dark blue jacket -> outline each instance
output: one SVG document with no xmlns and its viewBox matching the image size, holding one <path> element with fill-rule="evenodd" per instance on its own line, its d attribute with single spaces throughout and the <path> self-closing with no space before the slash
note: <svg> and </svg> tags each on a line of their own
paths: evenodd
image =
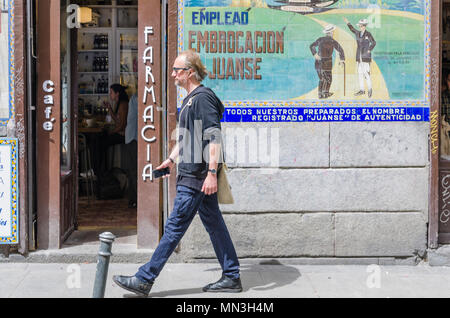
<svg viewBox="0 0 450 318">
<path fill-rule="evenodd" d="M 371 52 L 372 52 L 376 45 L 376 42 L 371 34 L 371 33 L 366 30 L 365 31 L 362 37 L 361 35 L 361 31 L 357 30 L 349 23 L 347 24 L 350 30 L 355 34 L 357 43 L 357 47 L 356 60 L 358 62 L 360 62 L 360 57 L 364 63 L 365 62 L 370 63 L 372 60 L 372 56 Z"/>
</svg>

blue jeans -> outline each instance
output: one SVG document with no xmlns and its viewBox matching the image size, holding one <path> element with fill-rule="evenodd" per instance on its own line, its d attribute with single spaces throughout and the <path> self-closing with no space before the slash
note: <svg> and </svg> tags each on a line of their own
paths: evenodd
<svg viewBox="0 0 450 318">
<path fill-rule="evenodd" d="M 152 283 L 159 274 L 170 256 L 182 238 L 192 221 L 197 211 L 204 226 L 209 234 L 214 250 L 222 269 L 224 275 L 233 279 L 239 278 L 239 263 L 235 249 L 219 208 L 217 194 L 207 196 L 203 192 L 179 185 L 178 187 L 173 210 L 166 223 L 164 234 L 150 261 L 144 265 L 140 267 L 135 276 L 144 281 Z"/>
</svg>

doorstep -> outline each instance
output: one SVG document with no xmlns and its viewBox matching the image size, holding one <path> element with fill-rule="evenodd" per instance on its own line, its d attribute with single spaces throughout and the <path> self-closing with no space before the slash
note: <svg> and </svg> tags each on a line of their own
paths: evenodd
<svg viewBox="0 0 450 318">
<path fill-rule="evenodd" d="M 110 259 L 110 263 L 145 263 L 149 260 L 155 249 L 137 249 L 137 236 L 135 227 L 125 228 L 106 228 L 96 227 L 94 228 L 86 228 L 76 231 L 66 240 L 61 249 L 49 250 L 38 250 L 31 252 L 26 256 L 18 254 L 11 254 L 8 258 L 0 257 L 0 263 L 4 262 L 29 263 L 53 263 L 82 264 L 97 263 L 98 255 L 100 245 L 99 234 L 106 232 L 110 232 L 114 234 L 116 238 L 112 246 L 112 255 Z"/>
<path fill-rule="evenodd" d="M 450 245 L 442 245 L 435 249 L 429 249 L 427 255 L 428 261 L 431 267 L 432 266 L 450 266 Z"/>
</svg>

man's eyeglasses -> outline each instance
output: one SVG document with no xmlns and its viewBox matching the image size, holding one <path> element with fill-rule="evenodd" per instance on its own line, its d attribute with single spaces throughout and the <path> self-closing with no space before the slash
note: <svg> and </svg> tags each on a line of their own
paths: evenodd
<svg viewBox="0 0 450 318">
<path fill-rule="evenodd" d="M 186 70 L 184 71 L 191 69 L 189 68 L 173 67 L 173 71 L 176 73 L 178 73 L 178 71 L 182 70 Z"/>
</svg>

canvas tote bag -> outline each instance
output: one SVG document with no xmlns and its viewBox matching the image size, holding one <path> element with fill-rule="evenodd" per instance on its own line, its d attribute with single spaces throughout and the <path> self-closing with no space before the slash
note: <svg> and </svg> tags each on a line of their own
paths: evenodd
<svg viewBox="0 0 450 318">
<path fill-rule="evenodd" d="M 228 172 L 228 168 L 226 164 L 223 159 L 223 152 L 221 148 L 222 165 L 221 169 L 218 172 L 217 180 L 218 184 L 218 192 L 217 194 L 218 198 L 218 202 L 221 204 L 233 204 L 234 200 L 232 194 L 231 187 L 228 181 L 227 172 Z"/>
</svg>

